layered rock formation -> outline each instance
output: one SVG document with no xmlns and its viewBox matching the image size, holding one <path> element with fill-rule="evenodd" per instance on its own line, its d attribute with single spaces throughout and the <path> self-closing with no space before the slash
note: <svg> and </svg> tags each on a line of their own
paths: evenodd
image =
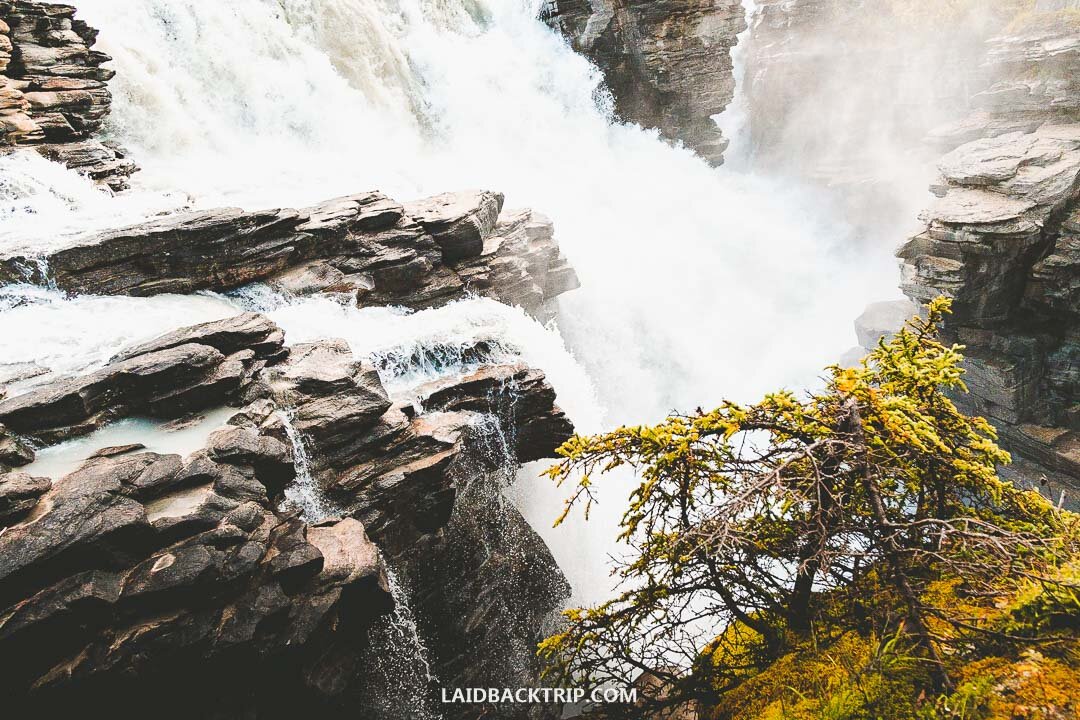
<svg viewBox="0 0 1080 720">
<path fill-rule="evenodd" d="M 80 171 L 115 190 L 126 188 L 126 180 L 136 169 L 120 148 L 91 139 L 109 114 L 112 97 L 106 84 L 115 74 L 101 65 L 111 58 L 92 49 L 98 33 L 74 17 L 75 9 L 69 6 L 23 0 L 11 2 L 0 2 L 0 153 L 7 146 L 32 146 L 43 155 Z"/>
<path fill-rule="evenodd" d="M 392 404 L 370 362 L 355 356 L 341 340 L 286 347 L 280 330 L 261 315 L 246 314 L 176 331 L 124 352 L 96 374 L 51 383 L 0 405 L 5 425 L 40 440 L 72 436 L 119 418 L 144 414 L 173 418 L 228 402 L 244 406 L 196 452 L 186 457 L 147 452 L 139 445 L 98 449 L 75 471 L 58 478 L 36 477 L 34 466 L 0 475 L 0 653 L 7 670 L 0 679 L 7 709 L 50 714 L 108 705 L 113 716 L 134 717 L 180 682 L 185 688 L 162 712 L 168 716 L 275 717 L 298 711 L 354 718 L 358 699 L 380 693 L 378 673 L 367 671 L 368 632 L 404 597 L 391 598 L 384 556 L 413 587 L 413 608 L 439 678 L 468 686 L 501 682 L 536 683 L 535 646 L 568 593 L 565 581 L 543 543 L 502 496 L 502 485 L 520 462 L 547 456 L 573 431 L 541 374 L 520 366 L 490 367 L 416 391 L 419 404 Z M 332 515 L 325 520 L 279 508 L 283 491 L 294 484 Z"/>
<path fill-rule="evenodd" d="M 297 346 L 289 360 L 268 374 L 272 394 L 293 408 L 293 422 L 311 440 L 312 476 L 334 506 L 363 522 L 411 590 L 412 606 L 430 655 L 431 668 L 441 687 L 527 687 L 535 684 L 539 671 L 534 649 L 551 630 L 570 591 L 547 547 L 502 494 L 518 464 L 546 457 L 573 433 L 571 424 L 554 403 L 554 393 L 541 374 L 522 366 L 493 366 L 416 389 L 417 404 L 391 406 L 369 364 L 355 362 L 340 342 Z M 549 717 L 557 708 L 502 708 L 497 717 Z M 460 706 L 444 708 L 445 717 L 473 718 L 482 710 Z M 401 708 L 387 707 L 385 717 L 396 717 Z"/>
<path fill-rule="evenodd" d="M 0 421 L 10 430 L 39 442 L 52 443 L 89 432 L 115 419 L 137 415 L 153 417 L 177 417 L 221 404 L 235 397 L 267 362 L 284 354 L 282 332 L 262 316 L 242 315 L 207 328 L 201 328 L 186 337 L 172 335 L 134 351 L 96 372 L 48 384 L 0 402 Z"/>
<path fill-rule="evenodd" d="M 107 711 L 112 717 L 339 717 L 396 720 L 435 702 L 435 685 L 525 687 L 539 684 L 535 645 L 552 630 L 569 588 L 546 546 L 502 493 L 522 463 L 550 456 L 573 431 L 542 373 L 524 366 L 484 364 L 480 347 L 470 370 L 391 399 L 371 358 L 357 357 L 343 340 L 288 346 L 281 330 L 263 315 L 244 313 L 221 321 L 179 329 L 122 352 L 97 371 L 58 379 L 34 364 L 0 367 L 0 663 L 5 712 L 56 717 Z M 234 289 L 259 281 L 287 296 L 335 295 L 360 305 L 430 307 L 475 293 L 513 304 L 544 320 L 553 312 L 551 300 L 578 282 L 554 240 L 552 221 L 530 210 L 504 211 L 502 194 L 473 190 L 401 204 L 375 192 L 332 200 L 307 209 L 252 212 L 230 209 L 180 213 L 83 238 L 45 258 L 0 256 L 0 283 L 35 281 L 74 294 L 148 295 Z M 93 140 L 109 110 L 107 57 L 91 49 L 96 35 L 66 5 L 0 0 L 0 153 L 29 147 L 120 191 L 133 168 L 118 150 Z M 94 432 L 118 420 L 156 418 L 156 433 L 212 429 L 201 448 L 184 456 L 151 451 L 139 443 L 107 448 Z M 559 711 L 553 708 L 506 708 L 499 717 L 548 718 Z M 490 708 L 455 706 L 441 717 L 489 717 Z M 52 472 L 49 460 L 68 453 L 77 469 Z M 396 675 L 409 663 L 427 668 L 409 684 Z M 207 427 L 223 408 L 235 409 L 224 427 Z"/>
<path fill-rule="evenodd" d="M 755 167 L 796 178 L 820 194 L 819 204 L 833 205 L 852 231 L 853 240 L 872 248 L 895 243 L 898 228 L 908 233 L 923 202 L 922 191 L 933 176 L 933 166 L 943 149 L 927 138 L 933 129 L 968 113 L 971 90 L 986 85 L 986 40 L 1005 27 L 1034 0 L 997 0 L 993 2 L 940 2 L 936 0 L 761 0 L 756 5 L 742 60 L 745 118 L 739 147 Z"/>
<path fill-rule="evenodd" d="M 967 347 L 970 395 L 964 400 L 999 426 L 1005 443 L 1021 460 L 1017 472 L 1025 481 L 1049 487 L 1057 499 L 1062 488 L 1080 488 L 1080 387 L 1077 382 L 1080 354 L 1080 294 L 1076 293 L 1080 269 L 1080 120 L 1077 112 L 1080 90 L 1075 84 L 1080 65 L 1080 27 L 1069 13 L 1037 13 L 991 44 L 993 83 L 974 97 L 979 109 L 966 121 L 941 129 L 938 138 L 969 141 L 946 155 L 939 164 L 942 179 L 932 188 L 939 199 L 925 212 L 926 230 L 910 240 L 898 253 L 904 262 L 903 290 L 919 302 L 942 293 L 955 297 L 954 313 L 946 329 Z"/>
<path fill-rule="evenodd" d="M 104 232 L 81 240 L 36 262 L 24 257 L 0 257 L 0 281 L 45 281 L 71 293 L 146 295 L 193 292 L 201 289 L 227 290 L 258 281 L 268 282 L 288 293 L 302 295 L 319 292 L 350 293 L 359 305 L 400 305 L 426 308 L 474 292 L 519 306 L 536 315 L 544 315 L 547 302 L 563 292 L 577 287 L 577 278 L 554 242 L 552 221 L 531 210 L 502 212 L 503 195 L 491 192 L 475 191 L 439 196 L 404 206 L 376 192 L 332 200 L 305 210 L 273 210 L 254 212 L 230 209 L 178 213 L 129 228 Z M 41 276 L 43 266 L 48 268 L 49 278 Z"/>
<path fill-rule="evenodd" d="M 613 97 L 615 111 L 622 119 L 659 130 L 664 139 L 682 142 L 714 165 L 721 165 L 728 142 L 712 119 L 730 104 L 735 91 L 731 51 L 746 24 L 741 0 L 547 0 L 542 10 L 543 20 L 566 36 L 576 51 L 583 53 L 602 70 Z"/>
<path fill-rule="evenodd" d="M 932 135 L 948 150 L 968 141 L 1015 132 L 1031 132 L 1049 120 L 1068 122 L 1080 120 L 1080 81 L 1076 76 L 1080 38 L 1080 21 L 1074 12 L 1064 7 L 1058 11 L 1032 13 L 989 44 L 985 71 L 991 82 L 971 98 L 972 112 L 962 120 L 937 128 Z"/>
</svg>

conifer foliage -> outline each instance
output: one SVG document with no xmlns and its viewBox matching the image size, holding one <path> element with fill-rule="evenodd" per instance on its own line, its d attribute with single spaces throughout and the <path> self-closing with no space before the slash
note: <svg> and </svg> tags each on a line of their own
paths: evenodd
<svg viewBox="0 0 1080 720">
<path fill-rule="evenodd" d="M 951 399 L 964 391 L 961 347 L 942 344 L 937 331 L 951 304 L 941 298 L 853 368 L 829 367 L 823 389 L 803 397 L 782 390 L 749 407 L 728 402 L 713 411 L 672 416 L 657 426 L 626 427 L 595 437 L 574 437 L 560 449 L 562 460 L 548 471 L 552 480 L 574 484 L 560 523 L 578 507 L 589 513 L 604 473 L 629 465 L 640 480 L 620 524 L 628 552 L 616 570 L 622 583 L 618 597 L 600 606 L 567 611 L 565 629 L 540 645 L 552 675 L 581 682 L 625 685 L 647 673 L 658 704 L 714 707 L 731 691 L 777 658 L 831 632 L 863 628 L 903 644 L 930 691 L 943 695 L 955 690 L 949 662 L 979 635 L 992 632 L 960 610 L 952 597 L 931 592 L 943 578 L 959 578 L 971 594 L 1030 579 L 1066 552 L 1071 519 L 1033 491 L 1023 491 L 998 477 L 997 467 L 1010 461 L 986 419 L 965 415 Z"/>
</svg>

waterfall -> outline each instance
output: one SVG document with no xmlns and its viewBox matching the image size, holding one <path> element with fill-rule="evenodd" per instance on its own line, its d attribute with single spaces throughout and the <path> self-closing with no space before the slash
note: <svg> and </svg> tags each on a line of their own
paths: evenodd
<svg viewBox="0 0 1080 720">
<path fill-rule="evenodd" d="M 851 228 L 802 191 L 770 177 L 711 168 L 688 151 L 661 143 L 655 132 L 613 121 L 600 97 L 601 75 L 537 18 L 537 0 L 142 0 L 74 0 L 82 19 L 100 30 L 99 48 L 113 57 L 115 107 L 106 130 L 141 168 L 130 191 L 111 198 L 57 166 L 12 156 L 20 181 L 0 191 L 3 241 L 40 249 L 71 241 L 68 231 L 128 222 L 177 206 L 295 207 L 375 187 L 401 200 L 454 189 L 484 187 L 506 192 L 508 206 L 532 206 L 555 219 L 558 241 L 582 280 L 582 289 L 560 298 L 556 325 L 547 329 L 512 311 L 469 303 L 401 318 L 394 310 L 350 310 L 316 298 L 279 305 L 269 313 L 293 342 L 342 336 L 367 353 L 395 347 L 394 337 L 437 317 L 448 336 L 485 328 L 515 336 L 494 350 L 547 371 L 561 404 L 581 431 L 655 420 L 672 410 L 714 405 L 724 398 L 747 401 L 778 387 L 804 387 L 854 343 L 850 320 L 896 282 L 890 247 L 852 249 Z M 618 479 L 588 528 L 550 529 L 562 496 L 531 467 L 515 487 L 515 500 L 579 584 L 607 585 L 603 567 L 631 478 Z M 173 327 L 192 321 L 184 303 L 238 307 L 230 298 L 174 298 Z M 78 299 L 71 302 L 123 319 L 119 305 L 143 301 Z M 109 321 L 102 334 L 127 340 L 133 334 Z M 81 338 L 87 330 L 69 325 L 63 331 Z M 73 345 L 87 347 L 104 342 L 84 338 Z M 431 348 L 432 334 L 414 340 Z"/>
<path fill-rule="evenodd" d="M 291 445 L 296 476 L 293 482 L 286 488 L 282 502 L 282 509 L 298 509 L 304 519 L 309 523 L 317 523 L 332 517 L 341 517 L 345 514 L 328 498 L 313 476 L 311 459 L 306 440 L 303 435 L 295 426 L 291 409 L 281 409 L 277 413 Z"/>
<path fill-rule="evenodd" d="M 428 659 L 428 650 L 420 636 L 410 602 L 409 593 L 394 571 L 388 567 L 387 576 L 394 603 L 394 612 L 378 619 L 368 634 L 369 645 L 365 650 L 363 662 L 369 681 L 365 687 L 365 707 L 371 720 L 398 720 L 404 708 L 408 708 L 409 717 L 418 720 L 440 720 L 441 714 L 435 710 L 432 693 L 438 679 L 433 675 Z"/>
<path fill-rule="evenodd" d="M 869 255 L 847 250 L 849 226 L 819 209 L 815 198 L 769 178 L 710 168 L 689 152 L 667 146 L 651 131 L 612 122 L 605 108 L 596 104 L 600 73 L 536 18 L 536 2 L 509 0 L 238 0 L 223 5 L 192 0 L 79 0 L 80 17 L 101 30 L 100 48 L 114 57 L 114 112 L 108 129 L 143 169 L 125 203 L 160 204 L 162 193 L 184 191 L 196 205 L 295 206 L 375 186 L 401 200 L 463 187 L 489 187 L 506 192 L 509 206 L 530 205 L 555 218 L 558 239 L 583 281 L 583 288 L 561 300 L 560 330 L 596 382 L 611 423 L 653 420 L 673 409 L 712 404 L 727 396 L 746 401 L 777 386 L 802 386 L 853 344 L 850 319 L 895 282 L 895 265 L 886 246 Z"/>
</svg>

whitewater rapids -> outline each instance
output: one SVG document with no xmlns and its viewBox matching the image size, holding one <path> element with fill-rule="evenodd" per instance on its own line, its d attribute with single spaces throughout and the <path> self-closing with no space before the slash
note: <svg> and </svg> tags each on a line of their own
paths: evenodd
<svg viewBox="0 0 1080 720">
<path fill-rule="evenodd" d="M 561 298 L 556 325 L 543 327 L 516 310 L 476 299 L 421 313 L 348 309 L 318 298 L 281 304 L 267 313 L 285 329 L 290 342 L 345 336 L 357 352 L 375 355 L 428 345 L 443 347 L 482 335 L 505 353 L 544 370 L 580 431 L 657 420 L 670 410 L 714 405 L 724 397 L 749 402 L 771 388 L 812 386 L 822 369 L 855 343 L 850 323 L 868 301 L 895 297 L 895 268 L 889 250 L 852 242 L 852 230 L 811 193 L 765 177 L 711 168 L 688 151 L 667 146 L 652 132 L 613 121 L 598 71 L 537 19 L 537 1 L 510 0 L 73 0 L 81 18 L 101 31 L 98 48 L 113 56 L 115 103 L 107 131 L 142 168 L 130 192 L 111 199 L 73 173 L 24 153 L 0 157 L 0 244 L 40 252 L 66 243 L 74 233 L 126 223 L 179 207 L 295 207 L 376 187 L 399 201 L 474 186 L 506 192 L 509 207 L 531 206 L 554 218 L 559 243 L 582 279 L 582 289 Z M 63 373 L 92 370 L 121 347 L 176 327 L 240 312 L 243 300 L 218 296 L 66 299 L 40 291 L 0 313 L 0 358 L 4 362 L 34 361 Z M 531 470 L 524 474 L 515 494 L 525 514 L 551 546 L 582 599 L 594 599 L 608 587 L 602 571 L 622 497 L 611 496 L 595 525 L 551 531 L 560 496 Z"/>
</svg>

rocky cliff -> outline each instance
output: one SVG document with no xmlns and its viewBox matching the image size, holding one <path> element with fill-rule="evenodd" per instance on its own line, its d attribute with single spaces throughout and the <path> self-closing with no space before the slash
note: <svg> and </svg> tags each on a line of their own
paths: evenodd
<svg viewBox="0 0 1080 720">
<path fill-rule="evenodd" d="M 942 292 L 955 297 L 955 313 L 948 325 L 949 332 L 967 347 L 971 406 L 998 425 L 1006 445 L 1022 460 L 1017 471 L 1025 479 L 1057 491 L 1069 488 L 1075 501 L 1080 485 L 1080 297 L 1080 104 L 1080 25 L 1071 11 L 1029 13 L 988 46 L 990 83 L 973 95 L 973 114 L 934 133 L 940 142 L 956 147 L 939 162 L 941 177 L 932 189 L 938 198 L 924 214 L 926 228 L 902 247 L 904 293 L 919 302 Z"/>
<path fill-rule="evenodd" d="M 942 148 L 927 137 L 934 129 L 967 113 L 972 89 L 985 85 L 987 74 L 983 62 L 987 39 L 999 32 L 1033 0 L 1002 0 L 998 2 L 938 2 L 934 0 L 767 0 L 757 3 L 744 52 L 743 77 L 745 120 L 739 146 L 755 167 L 808 184 L 839 211 L 858 239 L 868 247 L 895 242 L 898 227 L 907 232 L 924 201 L 921 196 Z"/>
<path fill-rule="evenodd" d="M 63 163 L 116 190 L 126 187 L 126 180 L 136 169 L 119 147 L 92 139 L 109 113 L 112 98 L 106 84 L 114 72 L 101 66 L 111 58 L 92 49 L 98 33 L 76 17 L 74 8 L 63 5 L 17 0 L 13 2 L 0 2 L 0 153 L 13 146 L 31 146 L 46 157 Z"/>
<path fill-rule="evenodd" d="M 249 212 L 234 208 L 177 213 L 136 226 L 91 235 L 41 259 L 0 254 L 0 282 L 46 282 L 71 293 L 146 295 L 232 289 L 257 281 L 266 281 L 284 292 L 299 295 L 321 292 L 348 295 L 360 306 L 381 305 L 428 307 L 476 292 L 542 315 L 549 300 L 577 286 L 577 277 L 558 249 L 551 220 L 531 210 L 503 211 L 503 195 L 494 192 L 474 191 L 442 195 L 404 205 L 375 192 L 331 200 L 310 209 Z"/>
<path fill-rule="evenodd" d="M 138 414 L 198 424 L 199 413 L 231 403 L 238 409 L 222 428 L 209 433 L 204 448 L 185 457 L 147 452 L 141 445 L 81 448 L 87 460 L 60 477 L 37 476 L 31 455 L 18 462 L 27 470 L 0 475 L 0 655 L 7 670 L 0 679 L 8 709 L 50 713 L 107 705 L 114 716 L 133 716 L 178 683 L 187 686 L 162 712 L 168 715 L 275 717 L 286 709 L 354 714 L 356 698 L 386 691 L 364 663 L 371 627 L 407 597 L 391 595 L 385 562 L 409 577 L 415 611 L 423 627 L 436 628 L 427 646 L 440 679 L 489 684 L 512 672 L 518 682 L 535 682 L 534 645 L 567 595 L 566 583 L 540 540 L 502 498 L 494 477 L 523 461 L 549 455 L 572 431 L 541 374 L 519 367 L 495 368 L 422 392 L 424 410 L 391 403 L 371 362 L 355 357 L 343 342 L 285 346 L 283 333 L 263 316 L 249 314 L 173 332 L 127 352 L 91 376 L 43 385 L 0 405 L 0 420 L 25 438 L 56 438 Z M 313 496 L 329 495 L 320 517 L 299 516 L 282 503 L 283 491 L 300 483 Z M 515 438 L 507 458 L 488 453 L 494 432 Z M 289 435 L 290 423 L 305 440 L 301 450 Z"/>
<path fill-rule="evenodd" d="M 502 493 L 524 463 L 550 456 L 573 430 L 542 373 L 525 365 L 492 365 L 479 347 L 468 372 L 448 372 L 434 382 L 391 398 L 373 358 L 359 355 L 342 339 L 289 345 L 282 330 L 262 314 L 242 313 L 225 320 L 177 329 L 121 352 L 96 371 L 65 377 L 34 367 L 0 367 L 0 666 L 5 711 L 50 717 L 108 711 L 112 717 L 362 717 L 374 720 L 429 716 L 438 683 L 447 687 L 526 687 L 539 684 L 535 644 L 552 630 L 570 589 L 546 546 Z M 559 251 L 551 221 L 533 210 L 504 210 L 500 193 L 467 190 L 401 204 L 376 191 L 335 199 L 304 209 L 190 211 L 83 237 L 46 257 L 0 255 L 0 283 L 37 283 L 66 293 L 139 296 L 233 290 L 259 281 L 287 299 L 318 294 L 358 306 L 427 308 L 478 294 L 520 307 L 542 321 L 552 316 L 552 299 L 578 285 L 576 275 Z M 96 34 L 63 5 L 0 1 L 0 152 L 36 150 L 121 192 L 133 167 L 120 152 L 93 139 L 110 110 L 108 58 L 92 49 Z M 147 438 L 183 432 L 203 437 L 201 448 L 181 454 L 150 451 L 143 442 L 111 447 L 99 431 L 137 420 Z M 461 705 L 438 711 L 445 718 L 488 717 L 491 709 Z M 556 708 L 504 708 L 500 717 L 544 718 Z"/>
<path fill-rule="evenodd" d="M 828 181 L 848 183 L 886 177 L 901 160 L 895 155 L 924 154 L 933 149 L 922 149 L 927 132 L 967 111 L 971 87 L 979 87 L 986 75 L 981 63 L 986 40 L 1004 28 L 1031 0 L 1008 0 L 992 3 L 942 3 L 922 0 L 764 0 L 757 3 L 749 34 L 745 75 L 751 144 L 757 163 L 794 170 Z"/>
<path fill-rule="evenodd" d="M 615 112 L 624 120 L 659 130 L 664 139 L 680 141 L 714 165 L 721 165 L 728 142 L 712 119 L 729 105 L 735 93 L 731 51 L 746 24 L 741 0 L 547 0 L 542 10 L 543 20 L 566 36 L 576 50 L 587 56 L 602 70 L 614 100 Z"/>
<path fill-rule="evenodd" d="M 371 360 L 357 357 L 343 340 L 286 347 L 282 331 L 264 317 L 248 313 L 217 323 L 180 329 L 123 352 L 98 371 L 74 377 L 41 376 L 0 390 L 0 474 L 0 567 L 7 567 L 0 613 L 0 655 L 33 658 L 4 687 L 17 706 L 63 709 L 124 692 L 121 717 L 178 677 L 200 684 L 178 707 L 202 717 L 213 702 L 262 717 L 303 705 L 346 714 L 363 704 L 374 717 L 395 718 L 403 703 L 428 702 L 434 681 L 420 678 L 407 698 L 379 686 L 387 658 L 403 649 L 369 646 L 367 635 L 379 632 L 379 619 L 407 595 L 426 664 L 445 686 L 528 686 L 537 683 L 535 644 L 550 631 L 569 590 L 548 549 L 502 494 L 521 464 L 549 456 L 573 431 L 541 373 L 524 366 L 482 365 L 474 372 L 413 389 L 409 402 L 391 401 Z M 288 295 L 328 294 L 351 303 L 429 307 L 478 291 L 546 318 L 552 299 L 577 283 L 554 243 L 551 222 L 529 211 L 503 212 L 501 194 L 469 191 L 400 205 L 376 193 L 336 200 L 305 211 L 188 213 L 88 238 L 32 266 L 23 257 L 4 260 L 9 280 L 25 280 L 27 267 L 49 267 L 28 277 L 74 292 L 140 295 L 229 289 L 260 279 Z M 205 449 L 186 457 L 141 452 L 141 447 L 97 448 L 80 470 L 55 478 L 34 475 L 35 449 L 92 433 L 126 417 L 184 419 L 229 406 L 238 408 L 229 425 L 209 436 Z M 404 596 L 389 599 L 384 562 L 397 574 Z M 238 661 L 245 669 L 223 683 L 222 669 Z M 470 706 L 456 706 L 447 717 L 472 717 Z M 230 627 L 235 616 L 243 616 L 244 630 Z"/>
</svg>

